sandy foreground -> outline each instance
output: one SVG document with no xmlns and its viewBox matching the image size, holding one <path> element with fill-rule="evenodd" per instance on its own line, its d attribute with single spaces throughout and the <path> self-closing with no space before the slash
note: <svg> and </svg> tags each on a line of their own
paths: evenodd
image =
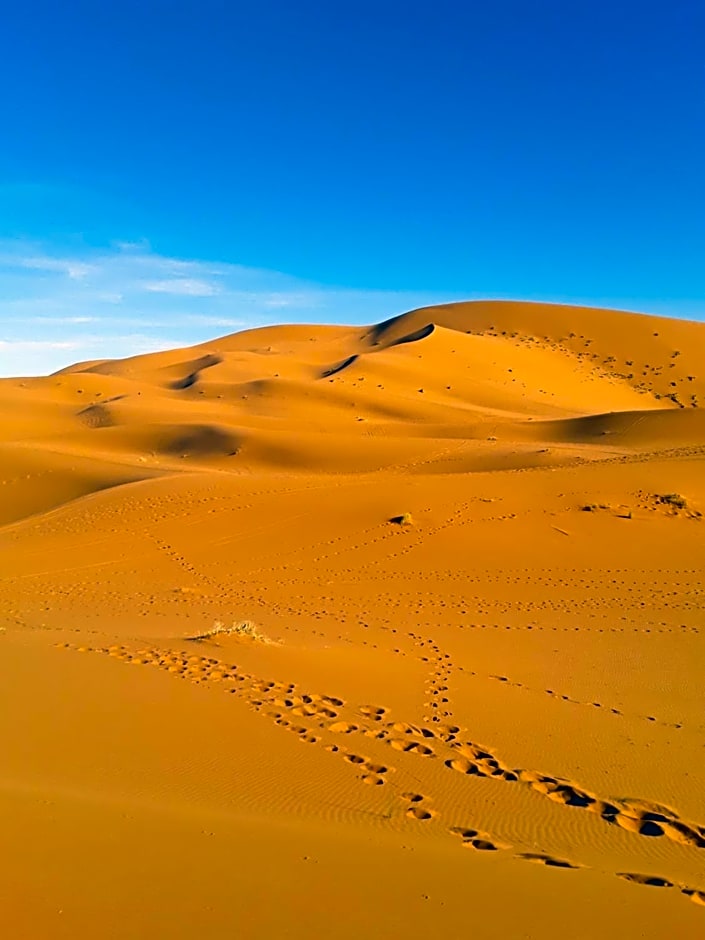
<svg viewBox="0 0 705 940">
<path fill-rule="evenodd" d="M 528 304 L 470 303 L 418 310 L 372 328 L 284 326 L 239 333 L 196 347 L 126 360 L 78 364 L 52 376 L 0 381 L 0 805 L 4 848 L 0 861 L 2 932 L 13 940 L 73 938 L 541 938 L 696 938 L 705 936 L 705 586 L 705 325 L 612 312 Z"/>
</svg>

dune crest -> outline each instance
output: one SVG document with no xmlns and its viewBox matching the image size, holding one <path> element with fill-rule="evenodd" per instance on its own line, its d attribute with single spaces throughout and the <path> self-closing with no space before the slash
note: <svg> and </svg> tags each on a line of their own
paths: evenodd
<svg viewBox="0 0 705 940">
<path fill-rule="evenodd" d="M 446 442 L 467 439 L 466 458 L 452 466 L 459 472 L 487 466 L 486 443 L 495 439 L 516 444 L 506 467 L 535 466 L 537 444 L 565 445 L 564 460 L 602 458 L 590 445 L 602 443 L 610 454 L 660 446 L 668 439 L 694 445 L 703 438 L 705 381 L 697 351 L 705 348 L 705 325 L 608 311 L 525 303 L 479 302 L 418 309 L 369 328 L 302 326 L 266 327 L 228 336 L 194 347 L 119 360 L 77 364 L 46 378 L 0 381 L 3 420 L 0 424 L 0 445 L 6 461 L 21 471 L 29 459 L 24 447 L 93 461 L 98 481 L 101 462 L 166 473 L 195 466 L 229 469 L 316 467 L 321 470 L 367 472 L 397 465 L 399 456 L 433 466 L 433 454 Z M 675 410 L 695 412 L 688 419 L 674 416 Z M 502 453 L 490 463 L 501 470 Z M 561 462 L 561 453 L 553 451 L 552 462 Z"/>
<path fill-rule="evenodd" d="M 17 937 L 334 938 L 458 935 L 573 940 L 697 937 L 705 927 L 705 808 L 702 801 L 703 534 L 705 530 L 705 325 L 601 310 L 534 304 L 480 302 L 419 309 L 369 327 L 295 325 L 248 330 L 185 349 L 72 365 L 48 377 L 0 380 L 0 670 L 3 770 L 5 923 Z"/>
</svg>

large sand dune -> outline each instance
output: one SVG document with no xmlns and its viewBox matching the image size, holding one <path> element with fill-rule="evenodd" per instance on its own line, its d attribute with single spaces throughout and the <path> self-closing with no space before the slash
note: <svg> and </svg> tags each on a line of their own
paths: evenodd
<svg viewBox="0 0 705 940">
<path fill-rule="evenodd" d="M 188 349 L 75 365 L 49 377 L 0 380 L 0 633 L 4 921 L 12 938 L 324 938 L 464 936 L 487 938 L 694 938 L 705 934 L 704 688 L 705 324 L 572 307 L 491 302 L 418 309 L 373 327 L 281 326 L 235 334 Z M 211 629 L 246 621 L 256 624 L 256 636 Z"/>
</svg>

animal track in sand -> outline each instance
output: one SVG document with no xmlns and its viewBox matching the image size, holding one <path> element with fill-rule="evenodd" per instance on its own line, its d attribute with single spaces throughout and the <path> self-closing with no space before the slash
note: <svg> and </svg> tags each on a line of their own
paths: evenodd
<svg viewBox="0 0 705 940">
<path fill-rule="evenodd" d="M 676 883 L 662 876 L 627 872 L 617 873 L 617 877 L 621 879 L 640 886 L 674 889 L 698 905 L 705 906 L 705 891 L 697 889 L 678 883 Z"/>
<path fill-rule="evenodd" d="M 430 729 L 402 722 L 395 722 L 389 727 L 393 730 L 403 734 L 410 734 L 420 736 L 426 738 L 434 738 L 435 736 L 434 732 Z"/>
<path fill-rule="evenodd" d="M 613 802 L 603 800 L 571 782 L 537 772 L 507 767 L 489 751 L 471 742 L 458 742 L 456 736 L 461 729 L 454 725 L 438 727 L 438 736 L 432 730 L 396 721 L 390 728 L 411 737 L 436 738 L 446 745 L 454 756 L 443 761 L 446 767 L 462 774 L 496 779 L 507 782 L 520 782 L 553 802 L 574 808 L 581 808 L 599 816 L 607 823 L 645 837 L 663 837 L 685 846 L 705 849 L 705 827 L 683 822 L 672 809 L 645 801 L 625 799 Z M 423 743 L 390 737 L 387 741 L 395 750 L 431 757 L 435 752 Z"/>
<path fill-rule="evenodd" d="M 569 807 L 580 808 L 600 816 L 605 822 L 645 837 L 665 837 L 682 845 L 698 848 L 705 848 L 705 827 L 681 821 L 675 812 L 669 808 L 638 800 L 604 801 L 569 781 L 531 771 L 507 768 L 487 752 L 479 751 L 472 745 L 460 745 L 457 749 L 466 756 L 445 761 L 446 766 L 461 773 L 499 778 L 509 782 L 520 782 L 528 785 L 531 789 L 553 801 Z"/>
<path fill-rule="evenodd" d="M 356 710 L 373 724 L 368 728 L 364 722 L 330 721 L 331 713 L 347 707 L 344 700 L 333 696 L 297 692 L 296 684 L 265 680 L 208 656 L 151 648 L 130 650 L 125 644 L 99 648 L 61 643 L 57 646 L 84 652 L 101 652 L 128 664 L 157 666 L 170 674 L 199 685 L 223 686 L 226 691 L 241 696 L 249 706 L 265 715 L 277 725 L 295 734 L 302 743 L 323 744 L 327 751 L 340 754 L 347 763 L 358 770 L 361 783 L 382 786 L 394 768 L 322 740 L 305 722 L 315 722 L 318 729 L 338 735 L 360 734 L 386 741 L 395 749 L 415 756 L 436 757 L 436 751 L 423 742 L 430 739 L 448 754 L 443 763 L 446 767 L 462 774 L 518 783 L 559 804 L 592 812 L 609 824 L 644 837 L 665 838 L 687 848 L 705 848 L 705 827 L 685 822 L 669 807 L 637 799 L 603 800 L 570 781 L 532 771 L 506 767 L 490 750 L 469 741 L 457 740 L 462 731 L 458 725 L 439 722 L 432 728 L 401 721 L 382 722 L 389 710 L 376 706 L 361 706 Z M 705 891 L 680 884 L 666 877 L 622 872 L 618 877 L 636 884 L 676 889 L 696 904 L 705 905 Z M 463 847 L 488 853 L 512 848 L 478 829 L 456 827 L 450 831 L 461 836 Z M 404 816 L 416 821 L 430 822 L 438 817 L 438 812 L 429 806 L 429 798 L 417 792 L 405 791 L 398 796 L 405 807 Z M 581 866 L 542 852 L 522 852 L 516 858 L 555 868 L 575 869 Z M 290 721 L 287 715 L 304 721 Z"/>
<path fill-rule="evenodd" d="M 373 721 L 380 721 L 387 712 L 387 709 L 377 706 L 370 705 L 360 706 L 359 713 Z"/>
<path fill-rule="evenodd" d="M 683 728 L 683 722 L 668 722 L 649 715 L 628 714 L 618 708 L 610 706 L 598 701 L 586 701 L 577 699 L 565 694 L 560 693 L 552 689 L 541 689 L 532 688 L 520 682 L 512 680 L 507 676 L 491 674 L 485 677 L 515 688 L 519 688 L 535 694 L 544 694 L 563 702 L 584 707 L 603 709 L 605 714 L 632 719 L 646 721 L 665 727 L 679 730 Z M 460 671 L 474 676 L 478 674 L 460 666 Z"/>
<path fill-rule="evenodd" d="M 449 684 L 454 666 L 450 655 L 442 650 L 440 646 L 431 638 L 425 638 L 413 632 L 406 634 L 418 649 L 424 651 L 419 660 L 433 667 L 429 677 L 426 682 L 427 693 L 424 699 L 424 719 L 433 723 L 438 723 L 452 718 L 453 714 L 449 696 Z"/>
<path fill-rule="evenodd" d="M 682 887 L 680 890 L 683 895 L 690 898 L 690 900 L 699 905 L 705 906 L 705 891 L 703 891 L 686 887 Z"/>
<path fill-rule="evenodd" d="M 617 873 L 617 877 L 630 882 L 646 886 L 661 887 L 670 888 L 674 887 L 673 882 L 658 876 L 652 876 L 633 873 Z"/>
<path fill-rule="evenodd" d="M 419 803 L 427 798 L 421 794 L 413 792 L 405 792 L 401 794 L 399 798 L 412 804 Z"/>
<path fill-rule="evenodd" d="M 517 858 L 526 860 L 552 867 L 576 870 L 579 866 L 565 860 L 553 857 L 553 856 L 541 853 L 520 853 Z"/>
<path fill-rule="evenodd" d="M 404 752 L 417 754 L 426 757 L 434 757 L 435 753 L 432 748 L 418 742 L 410 741 L 406 741 L 402 739 L 389 739 L 388 742 L 392 748 Z"/>
<path fill-rule="evenodd" d="M 498 851 L 498 846 L 491 841 L 486 839 L 476 838 L 474 839 L 470 839 L 463 842 L 463 847 L 470 847 L 476 850 L 483 851 Z"/>
<path fill-rule="evenodd" d="M 452 834 L 460 836 L 463 848 L 473 849 L 478 851 L 489 852 L 504 850 L 508 850 L 513 847 L 507 843 L 495 841 L 490 835 L 477 829 L 465 827 L 453 827 L 449 830 Z"/>
<path fill-rule="evenodd" d="M 502 776 L 513 773 L 510 771 L 506 771 L 496 764 L 488 764 L 478 761 L 474 761 L 461 757 L 462 758 L 448 759 L 444 762 L 446 766 L 461 773 L 468 775 L 473 775 L 485 777 L 490 776 Z M 517 780 L 516 775 L 512 779 Z"/>
<path fill-rule="evenodd" d="M 436 730 L 403 722 L 381 723 L 387 710 L 379 706 L 361 706 L 359 712 L 378 725 L 379 731 L 343 721 L 328 725 L 331 710 L 326 703 L 334 702 L 339 709 L 345 706 L 344 700 L 336 697 L 305 694 L 295 696 L 295 684 L 268 682 L 240 672 L 235 666 L 226 666 L 212 657 L 180 654 L 150 649 L 140 649 L 133 653 L 123 646 L 113 646 L 101 651 L 128 662 L 157 665 L 197 684 L 207 681 L 223 682 L 228 685 L 243 684 L 249 693 L 251 706 L 258 709 L 267 704 L 266 694 L 272 695 L 270 704 L 289 711 L 295 717 L 322 719 L 318 727 L 340 733 L 353 734 L 358 732 L 387 741 L 391 747 L 402 752 L 428 758 L 436 756 L 436 751 L 422 740 L 435 739 L 451 752 L 444 762 L 446 767 L 464 775 L 493 778 L 508 782 L 520 782 L 551 801 L 568 807 L 584 809 L 599 816 L 607 823 L 644 837 L 664 838 L 687 847 L 705 848 L 705 827 L 685 822 L 670 808 L 639 800 L 606 801 L 568 781 L 534 771 L 506 766 L 489 751 L 471 742 L 458 742 L 459 726 L 439 723 Z M 311 734 L 310 729 L 293 725 L 299 735 Z M 255 697 L 256 692 L 264 693 L 262 698 Z M 287 697 L 277 695 L 283 689 Z M 281 725 L 285 720 L 280 716 L 277 720 Z M 404 737 L 392 737 L 393 731 Z"/>
<path fill-rule="evenodd" d="M 349 763 L 356 764 L 364 764 L 366 759 L 358 755 L 352 754 L 346 754 L 345 758 Z"/>
<path fill-rule="evenodd" d="M 407 808 L 405 815 L 410 818 L 420 821 L 429 821 L 436 817 L 437 813 L 433 810 L 419 804 L 413 804 Z"/>
</svg>

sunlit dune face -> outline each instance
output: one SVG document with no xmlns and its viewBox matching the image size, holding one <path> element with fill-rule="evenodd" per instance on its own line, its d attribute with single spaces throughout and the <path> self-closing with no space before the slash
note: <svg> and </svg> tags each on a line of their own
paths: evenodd
<svg viewBox="0 0 705 940">
<path fill-rule="evenodd" d="M 6 852 L 2 872 L 9 935 L 20 937 L 327 937 L 464 935 L 561 938 L 697 937 L 703 932 L 705 813 L 702 803 L 703 515 L 705 511 L 704 325 L 597 310 L 495 302 L 425 308 L 369 328 L 285 326 L 234 334 L 195 348 L 69 367 L 54 376 L 0 381 L 0 669 Z"/>
</svg>

